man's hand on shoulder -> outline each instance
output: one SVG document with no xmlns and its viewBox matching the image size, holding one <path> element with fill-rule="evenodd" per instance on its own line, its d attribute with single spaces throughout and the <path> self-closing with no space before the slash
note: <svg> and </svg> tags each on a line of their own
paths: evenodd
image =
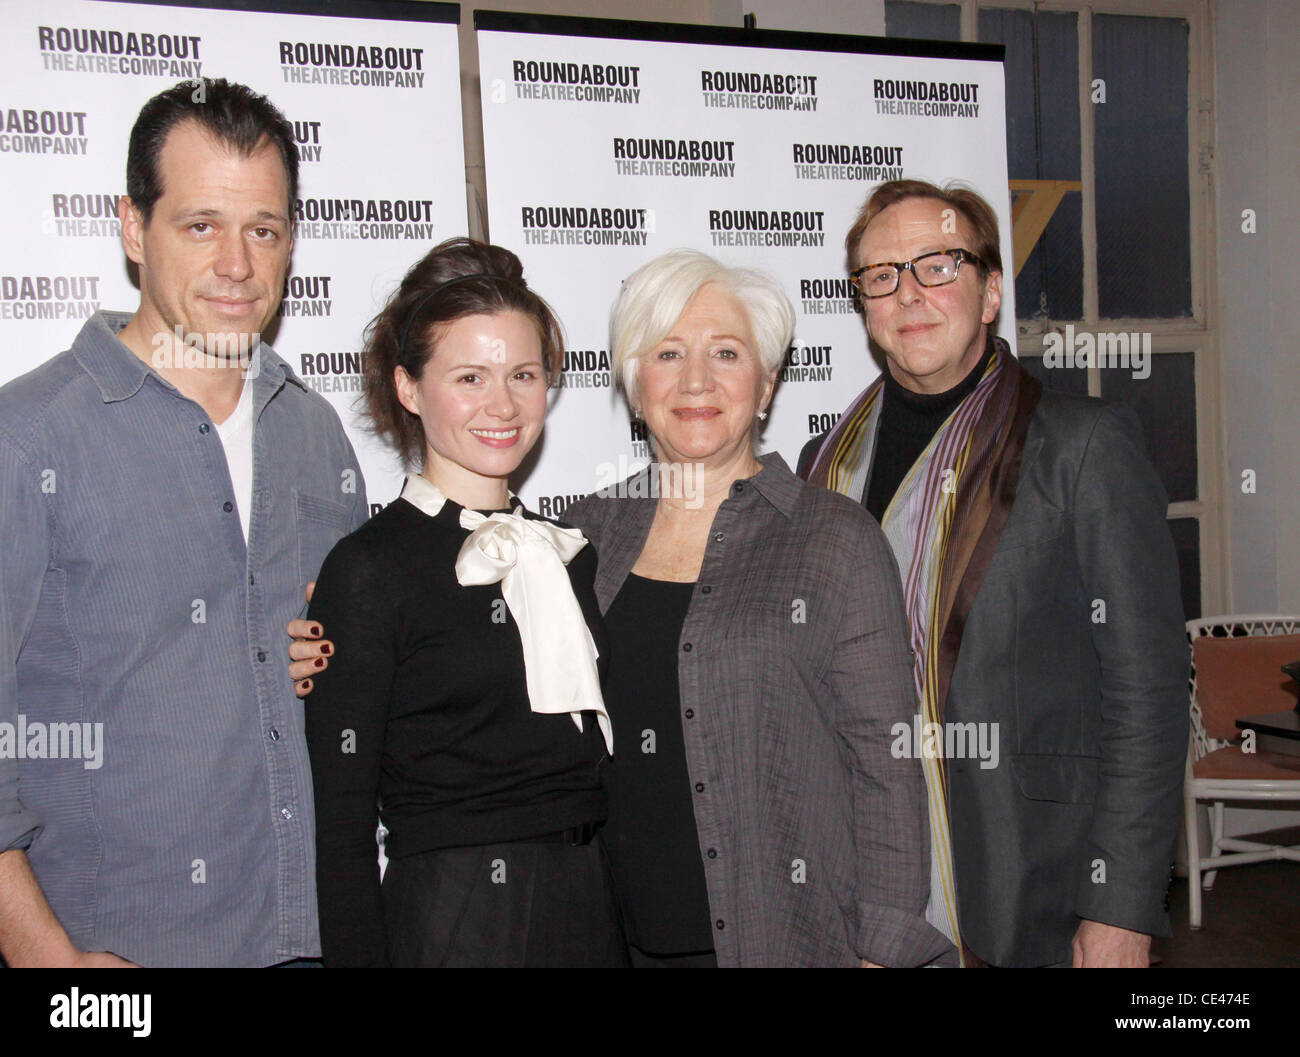
<svg viewBox="0 0 1300 1057">
<path fill-rule="evenodd" d="M 1073 968 L 1149 968 L 1151 937 L 1146 934 L 1095 921 L 1083 919 L 1073 939 Z"/>
<path fill-rule="evenodd" d="M 318 622 L 294 618 L 287 626 L 287 634 L 294 640 L 289 647 L 289 674 L 294 683 L 296 696 L 304 699 L 313 689 L 312 676 L 324 670 L 328 664 L 327 657 L 333 653 L 333 643 L 323 639 L 324 630 Z M 310 603 L 315 587 L 314 580 L 306 587 L 306 599 Z"/>
</svg>

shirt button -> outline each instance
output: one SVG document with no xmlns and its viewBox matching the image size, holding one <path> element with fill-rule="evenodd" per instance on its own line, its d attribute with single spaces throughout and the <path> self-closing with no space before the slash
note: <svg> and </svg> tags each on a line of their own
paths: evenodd
<svg viewBox="0 0 1300 1057">
<path fill-rule="evenodd" d="M 695 714 L 693 709 L 687 708 L 684 713 L 685 717 L 689 719 L 694 717 Z"/>
<path fill-rule="evenodd" d="M 711 585 L 705 585 L 701 587 L 701 594 L 707 594 L 711 593 L 712 589 Z"/>
<path fill-rule="evenodd" d="M 222 507 L 223 511 L 228 513 L 234 510 L 233 502 L 227 501 L 224 502 Z"/>
<path fill-rule="evenodd" d="M 266 658 L 266 655 L 264 651 L 258 651 L 256 655 L 258 662 L 265 662 Z"/>
<path fill-rule="evenodd" d="M 278 741 L 280 738 L 280 732 L 275 728 L 271 728 L 269 731 L 269 736 L 272 741 Z"/>
<path fill-rule="evenodd" d="M 205 422 L 199 425 L 198 429 L 200 434 L 204 435 L 208 434 L 210 430 L 210 425 Z"/>
<path fill-rule="evenodd" d="M 696 783 L 694 788 L 697 793 L 701 793 L 704 791 L 705 787 L 703 783 Z"/>
<path fill-rule="evenodd" d="M 282 808 L 280 811 L 281 816 L 286 820 L 290 820 L 293 818 L 293 814 L 291 810 L 287 808 Z"/>
<path fill-rule="evenodd" d="M 684 652 L 691 652 L 693 648 L 692 643 L 688 642 L 682 646 Z"/>
<path fill-rule="evenodd" d="M 715 922 L 715 926 L 718 931 L 724 930 L 725 926 L 724 920 L 719 918 Z"/>
<path fill-rule="evenodd" d="M 736 482 L 733 486 L 733 494 L 739 494 L 743 493 L 744 489 L 744 484 L 740 482 Z"/>
<path fill-rule="evenodd" d="M 709 859 L 717 859 L 717 850 L 713 848 L 709 848 L 706 853 Z"/>
<path fill-rule="evenodd" d="M 718 543 L 723 543 L 726 539 L 725 533 L 721 532 L 716 532 L 713 537 L 714 541 Z"/>
</svg>

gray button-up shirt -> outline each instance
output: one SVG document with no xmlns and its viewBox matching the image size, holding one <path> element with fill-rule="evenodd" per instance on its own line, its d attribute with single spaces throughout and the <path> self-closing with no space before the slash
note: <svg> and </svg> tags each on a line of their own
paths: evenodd
<svg viewBox="0 0 1300 1057">
<path fill-rule="evenodd" d="M 254 474 L 249 535 L 246 545 L 221 439 L 207 414 L 129 351 L 115 336 L 129 316 L 103 312 L 87 322 L 71 349 L 0 389 L 0 592 L 0 850 L 25 848 L 47 899 L 74 943 L 86 950 L 107 950 L 147 966 L 262 965 L 320 953 L 315 898 L 313 800 L 301 709 L 289 683 L 283 626 L 304 608 L 304 589 L 335 542 L 365 521 L 368 511 L 358 463 L 334 410 L 304 385 L 269 347 L 262 347 L 254 385 Z"/>
<path fill-rule="evenodd" d="M 796 479 L 779 454 L 769 454 L 755 478 L 735 483 L 713 520 L 702 566 L 678 645 L 678 679 L 689 776 L 719 966 L 857 965 L 860 958 L 891 966 L 921 965 L 951 950 L 945 938 L 924 920 L 930 884 L 926 793 L 920 761 L 893 756 L 894 724 L 910 725 L 917 708 L 897 565 L 878 526 L 859 504 Z M 608 609 L 645 545 L 656 508 L 645 473 L 568 507 L 563 517 L 590 537 L 599 557 L 596 587 L 602 610 Z M 619 729 L 618 701 L 609 701 L 617 751 L 636 751 L 638 732 Z"/>
</svg>

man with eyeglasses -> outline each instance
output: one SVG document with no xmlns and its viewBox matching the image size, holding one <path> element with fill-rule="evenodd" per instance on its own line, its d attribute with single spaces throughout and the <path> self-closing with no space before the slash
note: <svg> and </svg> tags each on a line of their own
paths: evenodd
<svg viewBox="0 0 1300 1057">
<path fill-rule="evenodd" d="M 928 918 L 955 943 L 951 964 L 1005 966 L 1146 966 L 1152 935 L 1168 935 L 1167 888 L 1179 816 L 1187 730 L 1187 663 L 1175 556 L 1165 520 L 1167 501 L 1131 413 L 1098 400 L 1042 390 L 995 334 L 1003 281 L 996 214 L 976 192 L 905 179 L 882 184 L 868 198 L 845 242 L 870 340 L 884 352 L 885 372 L 848 409 L 832 430 L 807 444 L 800 459 L 800 475 L 862 501 L 881 523 L 899 564 L 911 627 L 919 714 L 912 731 L 898 731 L 894 752 L 920 757 L 930 793 L 932 888 Z"/>
</svg>

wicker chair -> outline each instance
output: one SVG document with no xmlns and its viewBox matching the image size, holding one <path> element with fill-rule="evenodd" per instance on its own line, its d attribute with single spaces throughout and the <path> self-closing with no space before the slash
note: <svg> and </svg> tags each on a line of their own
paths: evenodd
<svg viewBox="0 0 1300 1057">
<path fill-rule="evenodd" d="M 1190 620 L 1186 626 L 1192 654 L 1190 689 L 1191 729 L 1184 790 L 1184 811 L 1188 851 L 1190 927 L 1202 927 L 1202 888 L 1210 891 L 1219 869 L 1234 865 L 1284 859 L 1300 862 L 1300 846 L 1272 845 L 1223 836 L 1226 801 L 1300 801 L 1300 756 L 1266 751 L 1244 751 L 1235 720 L 1242 715 L 1292 711 L 1296 701 L 1292 681 L 1279 671 L 1280 664 L 1300 659 L 1300 616 L 1270 615 L 1230 615 Z M 1210 855 L 1201 857 L 1197 805 L 1204 800 L 1212 803 Z"/>
</svg>

